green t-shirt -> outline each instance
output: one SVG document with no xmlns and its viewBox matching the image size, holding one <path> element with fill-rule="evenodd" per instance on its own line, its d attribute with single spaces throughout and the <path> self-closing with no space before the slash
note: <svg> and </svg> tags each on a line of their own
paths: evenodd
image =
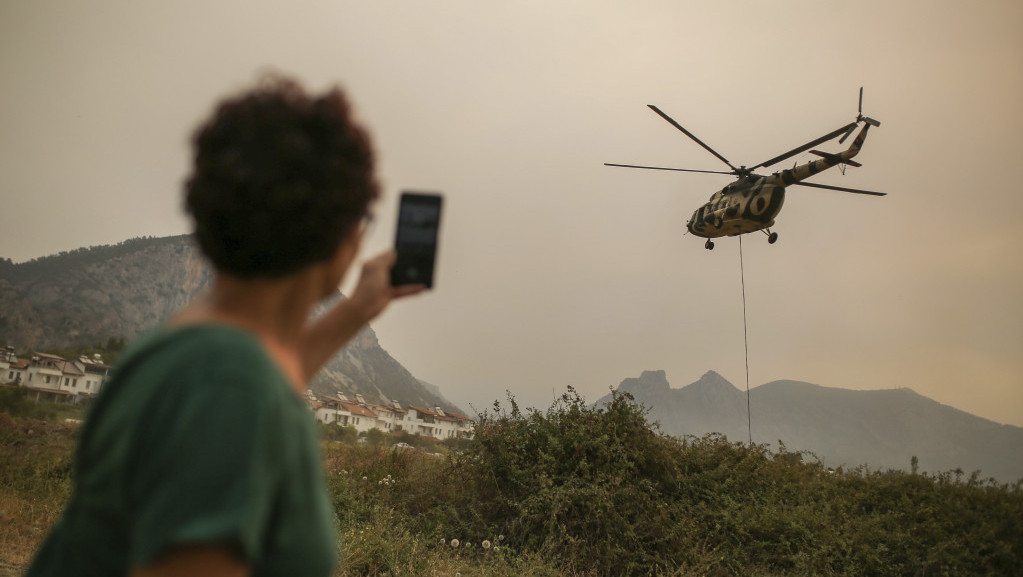
<svg viewBox="0 0 1023 577">
<path fill-rule="evenodd" d="M 325 576 L 332 574 L 338 556 L 332 509 L 327 495 L 313 416 L 253 335 L 226 326 L 205 325 L 155 331 L 131 348 L 103 389 L 83 429 L 76 454 L 74 490 L 69 505 L 34 560 L 27 577 L 59 575 L 126 575 L 133 567 L 148 564 L 176 546 L 195 544 L 224 545 L 235 549 L 252 566 L 252 575 Z"/>
</svg>

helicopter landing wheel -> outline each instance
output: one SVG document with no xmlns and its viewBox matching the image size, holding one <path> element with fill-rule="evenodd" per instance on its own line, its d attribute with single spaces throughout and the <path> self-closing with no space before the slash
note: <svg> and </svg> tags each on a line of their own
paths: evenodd
<svg viewBox="0 0 1023 577">
<path fill-rule="evenodd" d="M 768 234 L 768 240 L 769 244 L 774 244 L 778 239 L 778 234 L 773 232 Z"/>
<path fill-rule="evenodd" d="M 714 246 L 714 243 L 710 240 L 708 239 L 705 244 L 705 248 L 708 250 L 713 250 Z"/>
</svg>

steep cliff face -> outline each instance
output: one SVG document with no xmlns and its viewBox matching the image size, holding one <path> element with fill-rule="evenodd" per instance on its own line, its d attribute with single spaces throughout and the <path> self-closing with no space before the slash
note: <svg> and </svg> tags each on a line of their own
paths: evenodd
<svg viewBox="0 0 1023 577">
<path fill-rule="evenodd" d="M 403 407 L 414 406 L 430 409 L 438 406 L 446 411 L 464 414 L 460 408 L 444 399 L 442 395 L 430 391 L 404 367 L 380 346 L 376 335 L 371 327 L 366 327 L 318 373 L 310 385 L 312 392 L 322 395 L 339 392 L 353 400 L 358 393 L 366 399 L 386 405 L 397 400 Z"/>
<path fill-rule="evenodd" d="M 19 264 L 4 264 L 0 269 L 0 341 L 14 346 L 20 351 L 89 346 L 106 343 L 111 337 L 131 340 L 151 329 L 190 301 L 212 281 L 212 272 L 189 235 L 175 237 L 135 239 L 115 245 L 82 249 Z M 369 402 L 397 401 L 426 408 L 439 406 L 448 411 L 461 412 L 458 408 L 427 389 L 380 346 L 372 329 L 367 327 L 317 375 L 310 388 L 317 394 L 341 392 L 353 398 L 359 393 Z"/>
</svg>

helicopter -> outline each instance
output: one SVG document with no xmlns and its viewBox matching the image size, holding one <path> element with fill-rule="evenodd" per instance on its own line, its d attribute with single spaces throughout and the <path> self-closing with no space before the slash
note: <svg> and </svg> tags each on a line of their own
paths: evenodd
<svg viewBox="0 0 1023 577">
<path fill-rule="evenodd" d="M 840 165 L 843 175 L 846 166 L 859 167 L 863 165 L 851 159 L 860 152 L 870 126 L 879 127 L 880 122 L 862 114 L 863 90 L 861 86 L 857 117 L 854 121 L 799 147 L 751 167 L 736 166 L 654 105 L 647 105 L 650 109 L 727 165 L 731 171 L 721 171 L 606 163 L 605 166 L 645 169 L 731 175 L 738 178 L 712 195 L 707 203 L 696 210 L 686 224 L 689 233 L 706 239 L 705 248 L 711 251 L 714 247 L 713 238 L 739 235 L 762 230 L 768 237 L 768 243 L 775 244 L 779 234 L 770 230 L 784 203 L 786 186 L 794 185 L 884 197 L 887 193 L 805 182 L 804 180 L 829 168 Z M 808 150 L 820 158 L 801 165 L 765 176 L 756 174 L 755 170 L 768 167 Z M 813 148 L 842 135 L 838 143 L 843 143 L 862 122 L 863 126 L 847 150 L 836 153 L 824 152 Z"/>
</svg>

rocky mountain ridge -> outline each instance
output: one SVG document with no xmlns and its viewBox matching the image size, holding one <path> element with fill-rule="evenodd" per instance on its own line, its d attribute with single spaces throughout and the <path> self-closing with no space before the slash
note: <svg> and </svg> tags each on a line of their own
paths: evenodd
<svg viewBox="0 0 1023 577">
<path fill-rule="evenodd" d="M 719 433 L 734 441 L 748 442 L 751 433 L 754 443 L 784 444 L 790 450 L 810 451 L 831 467 L 867 465 L 870 469 L 911 469 L 911 459 L 916 456 L 921 471 L 937 472 L 961 469 L 968 474 L 977 471 L 1006 483 L 1023 479 L 1023 428 L 999 424 L 942 404 L 906 388 L 878 390 L 853 390 L 827 387 L 799 381 L 781 380 L 764 384 L 749 390 L 750 419 L 747 418 L 747 394 L 711 370 L 697 381 L 679 389 L 671 389 L 664 371 L 644 371 L 640 377 L 624 379 L 616 391 L 629 393 L 649 410 L 648 419 L 659 423 L 662 433 L 679 436 Z M 605 396 L 598 404 L 606 403 L 611 396 Z"/>
</svg>

